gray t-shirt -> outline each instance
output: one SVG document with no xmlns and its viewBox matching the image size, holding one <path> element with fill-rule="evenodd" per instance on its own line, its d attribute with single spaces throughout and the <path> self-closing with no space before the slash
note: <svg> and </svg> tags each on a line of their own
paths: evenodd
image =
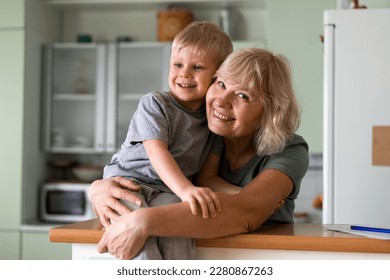
<svg viewBox="0 0 390 280">
<path fill-rule="evenodd" d="M 143 96 L 140 100 L 136 111 L 131 120 L 126 138 L 119 151 L 112 158 L 111 163 L 105 166 L 103 177 L 124 176 L 132 177 L 150 184 L 164 185 L 152 166 L 141 141 L 148 140 L 161 140 L 167 143 L 169 151 L 186 177 L 193 181 L 195 175 L 199 172 L 210 152 L 220 155 L 223 148 L 223 139 L 209 131 L 205 113 L 205 106 L 196 111 L 191 111 L 181 106 L 168 92 L 162 92 L 156 91 Z"/>
<path fill-rule="evenodd" d="M 219 175 L 227 181 L 235 185 L 243 187 L 255 178 L 261 172 L 266 169 L 276 169 L 288 175 L 293 182 L 294 186 L 293 190 L 285 201 L 284 205 L 265 222 L 265 224 L 280 223 L 293 223 L 293 214 L 295 206 L 294 200 L 296 199 L 300 189 L 301 181 L 307 170 L 309 162 L 308 151 L 308 145 L 302 137 L 298 135 L 294 135 L 293 139 L 287 144 L 284 150 L 276 154 L 268 156 L 260 156 L 256 155 L 244 166 L 238 170 L 232 171 L 229 166 L 229 165 L 222 154 L 219 170 Z"/>
</svg>

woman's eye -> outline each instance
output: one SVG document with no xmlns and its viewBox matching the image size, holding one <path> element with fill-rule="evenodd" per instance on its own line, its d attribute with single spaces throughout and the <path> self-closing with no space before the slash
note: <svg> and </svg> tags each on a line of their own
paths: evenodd
<svg viewBox="0 0 390 280">
<path fill-rule="evenodd" d="M 243 93 L 238 93 L 237 96 L 246 101 L 250 101 L 250 97 L 247 95 Z"/>
<path fill-rule="evenodd" d="M 218 81 L 218 85 L 225 89 L 225 85 L 222 81 Z"/>
</svg>

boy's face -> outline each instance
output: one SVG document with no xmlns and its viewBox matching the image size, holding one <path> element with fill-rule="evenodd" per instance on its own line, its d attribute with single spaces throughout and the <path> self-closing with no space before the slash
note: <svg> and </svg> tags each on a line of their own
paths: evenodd
<svg viewBox="0 0 390 280">
<path fill-rule="evenodd" d="M 169 84 L 172 94 L 178 101 L 181 105 L 191 110 L 196 110 L 202 107 L 204 103 L 206 93 L 213 80 L 214 75 L 217 68 L 217 64 L 214 56 L 210 54 L 201 55 L 195 52 L 193 48 L 187 46 L 180 49 L 176 48 L 172 50 L 170 65 Z"/>
</svg>

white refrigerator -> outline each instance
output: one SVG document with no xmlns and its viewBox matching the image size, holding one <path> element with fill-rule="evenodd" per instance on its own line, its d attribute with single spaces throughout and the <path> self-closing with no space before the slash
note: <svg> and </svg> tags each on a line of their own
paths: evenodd
<svg viewBox="0 0 390 280">
<path fill-rule="evenodd" d="M 324 136 L 323 159 L 324 174 L 323 183 L 324 189 L 323 224 L 354 224 L 386 227 L 390 228 L 390 9 L 368 10 L 330 10 L 324 12 Z"/>
</svg>

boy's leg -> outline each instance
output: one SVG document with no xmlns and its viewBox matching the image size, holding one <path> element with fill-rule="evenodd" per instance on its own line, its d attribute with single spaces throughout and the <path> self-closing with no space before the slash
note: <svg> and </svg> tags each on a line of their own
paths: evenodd
<svg viewBox="0 0 390 280">
<path fill-rule="evenodd" d="M 150 236 L 146 241 L 144 246 L 140 252 L 132 259 L 135 260 L 163 260 L 163 256 L 161 255 L 160 250 L 158 244 L 158 238 L 154 236 Z"/>
<path fill-rule="evenodd" d="M 168 260 L 186 260 L 195 259 L 196 253 L 195 239 L 190 238 L 168 237 L 158 237 L 158 246 L 160 250 L 163 259 Z M 181 202 L 180 198 L 174 194 L 170 193 L 161 193 L 149 202 L 150 207 L 154 207 L 159 206 Z"/>
<path fill-rule="evenodd" d="M 135 195 L 142 200 L 142 204 L 141 206 L 135 205 L 137 204 L 132 203 L 129 201 L 122 199 L 119 201 L 128 208 L 133 211 L 138 209 L 142 207 L 148 207 L 148 205 L 143 194 L 140 192 L 133 191 L 127 190 L 129 192 Z"/>
<path fill-rule="evenodd" d="M 158 238 L 153 236 L 147 239 L 144 246 L 140 252 L 132 260 L 162 260 L 163 258 L 160 252 L 158 245 Z M 130 192 L 134 194 L 142 200 L 142 206 L 140 207 L 130 202 L 125 200 L 121 200 L 122 205 L 123 204 L 131 210 L 134 211 L 142 207 L 149 207 L 148 203 L 146 198 L 151 196 L 155 190 L 146 186 L 142 185 L 142 192 L 136 192 L 128 190 Z"/>
</svg>

